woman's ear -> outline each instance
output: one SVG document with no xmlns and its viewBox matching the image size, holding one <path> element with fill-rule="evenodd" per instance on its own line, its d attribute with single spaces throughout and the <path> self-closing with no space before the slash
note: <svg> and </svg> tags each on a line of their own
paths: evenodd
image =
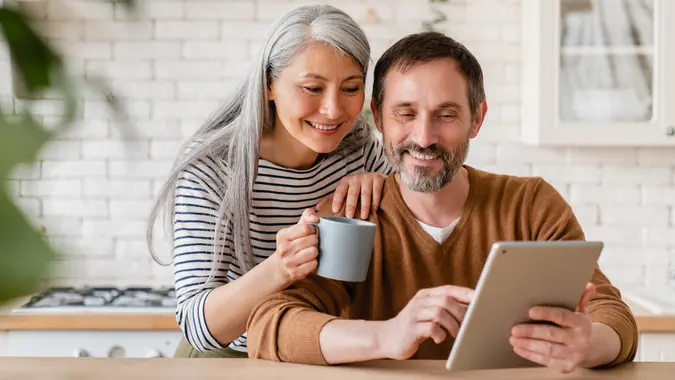
<svg viewBox="0 0 675 380">
<path fill-rule="evenodd" d="M 274 99 L 273 93 L 274 95 L 273 87 L 273 83 L 269 83 L 267 87 L 267 99 L 271 101 L 271 100 L 275 100 Z"/>
</svg>

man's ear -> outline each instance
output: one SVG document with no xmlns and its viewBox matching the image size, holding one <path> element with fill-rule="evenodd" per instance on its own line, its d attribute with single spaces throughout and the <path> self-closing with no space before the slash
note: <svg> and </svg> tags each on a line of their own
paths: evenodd
<svg viewBox="0 0 675 380">
<path fill-rule="evenodd" d="M 475 138 L 478 134 L 481 128 L 485 118 L 488 108 L 486 100 L 483 100 L 480 104 L 477 111 L 472 124 L 470 136 L 471 138 Z"/>
<path fill-rule="evenodd" d="M 382 133 L 381 120 L 374 102 L 374 99 L 371 98 L 370 104 L 371 114 L 372 112 L 374 122 L 378 132 Z"/>
</svg>

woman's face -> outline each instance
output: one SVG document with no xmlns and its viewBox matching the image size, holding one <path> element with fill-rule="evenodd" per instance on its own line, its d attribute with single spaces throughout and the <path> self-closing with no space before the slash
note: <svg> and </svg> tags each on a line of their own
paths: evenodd
<svg viewBox="0 0 675 380">
<path fill-rule="evenodd" d="M 350 58 L 322 43 L 314 42 L 294 58 L 292 64 L 282 71 L 281 75 L 272 81 L 269 96 L 276 106 L 275 135 L 286 134 L 316 153 L 328 153 L 334 151 L 351 128 L 362 109 L 365 95 L 364 88 L 364 80 L 359 65 Z"/>
</svg>

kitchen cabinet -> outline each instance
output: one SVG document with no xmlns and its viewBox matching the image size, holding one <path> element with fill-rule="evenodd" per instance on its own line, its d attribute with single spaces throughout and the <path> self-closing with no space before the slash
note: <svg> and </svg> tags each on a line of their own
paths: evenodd
<svg viewBox="0 0 675 380">
<path fill-rule="evenodd" d="M 84 330 L 70 331 L 18 330 L 7 332 L 7 356 L 32 357 L 95 357 L 99 358 L 110 357 L 145 358 L 172 357 L 181 336 L 179 331 L 90 331 Z"/>
<path fill-rule="evenodd" d="M 27 357 L 119 357 L 138 358 L 171 357 L 182 335 L 176 323 L 175 310 L 175 295 L 172 289 L 132 287 L 125 288 L 105 287 L 63 288 L 47 289 L 38 295 L 17 300 L 0 311 L 0 331 L 4 337 L 0 343 L 4 348 L 0 355 Z"/>
<path fill-rule="evenodd" d="M 11 313 L 8 308 L 5 312 L 0 309 L 0 356 L 61 357 L 87 356 L 92 357 L 126 357 L 131 358 L 172 357 L 182 334 L 176 324 L 173 312 L 142 310 L 133 313 L 117 312 L 104 313 L 94 312 L 47 313 Z M 666 312 L 671 309 L 670 295 L 659 291 L 659 297 L 635 291 L 625 293 L 624 298 L 636 317 L 640 335 L 636 361 L 675 361 L 675 313 Z"/>
<path fill-rule="evenodd" d="M 172 357 L 176 347 L 182 335 L 176 323 L 175 315 L 171 310 L 142 308 L 126 312 L 122 310 L 106 312 L 97 311 L 31 312 L 12 312 L 13 307 L 24 302 L 20 301 L 0 311 L 0 356 L 47 357 L 130 357 L 139 358 L 162 357 Z"/>
<path fill-rule="evenodd" d="M 146 331 L 20 331 L 0 332 L 0 356 L 39 357 L 115 357 L 140 358 L 172 357 L 180 337 L 180 332 Z M 675 361 L 675 332 L 641 332 L 637 355 L 635 361 L 648 362 Z"/>
<path fill-rule="evenodd" d="M 7 356 L 7 339 L 6 337 L 7 333 L 3 331 L 0 331 L 0 357 L 5 356 Z"/>
<path fill-rule="evenodd" d="M 675 14 L 675 0 L 522 0 L 521 30 L 522 66 L 521 100 L 522 142 L 539 146 L 675 146 L 675 108 L 671 105 L 675 96 L 675 23 L 671 20 Z"/>
<path fill-rule="evenodd" d="M 623 293 L 623 297 L 634 314 L 640 331 L 636 361 L 675 361 L 675 304 L 672 300 L 672 291 L 665 289 L 632 289 Z"/>
<path fill-rule="evenodd" d="M 635 361 L 657 362 L 666 361 L 675 362 L 675 333 L 641 333 L 638 348 L 638 353 Z"/>
</svg>

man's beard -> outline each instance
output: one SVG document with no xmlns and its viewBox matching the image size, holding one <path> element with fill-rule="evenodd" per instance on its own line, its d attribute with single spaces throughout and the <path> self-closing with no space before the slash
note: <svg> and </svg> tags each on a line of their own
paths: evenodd
<svg viewBox="0 0 675 380">
<path fill-rule="evenodd" d="M 449 152 L 435 144 L 429 146 L 424 148 L 410 141 L 407 141 L 395 147 L 385 139 L 384 149 L 387 156 L 393 168 L 399 175 L 403 183 L 413 191 L 428 193 L 438 191 L 455 178 L 456 175 L 464 163 L 467 157 L 469 148 L 470 138 L 467 136 L 466 140 Z M 439 159 L 443 162 L 442 168 L 435 173 L 433 168 L 422 166 L 414 166 L 411 168 L 405 168 L 404 155 L 409 152 L 414 152 L 423 155 L 437 155 Z"/>
</svg>

